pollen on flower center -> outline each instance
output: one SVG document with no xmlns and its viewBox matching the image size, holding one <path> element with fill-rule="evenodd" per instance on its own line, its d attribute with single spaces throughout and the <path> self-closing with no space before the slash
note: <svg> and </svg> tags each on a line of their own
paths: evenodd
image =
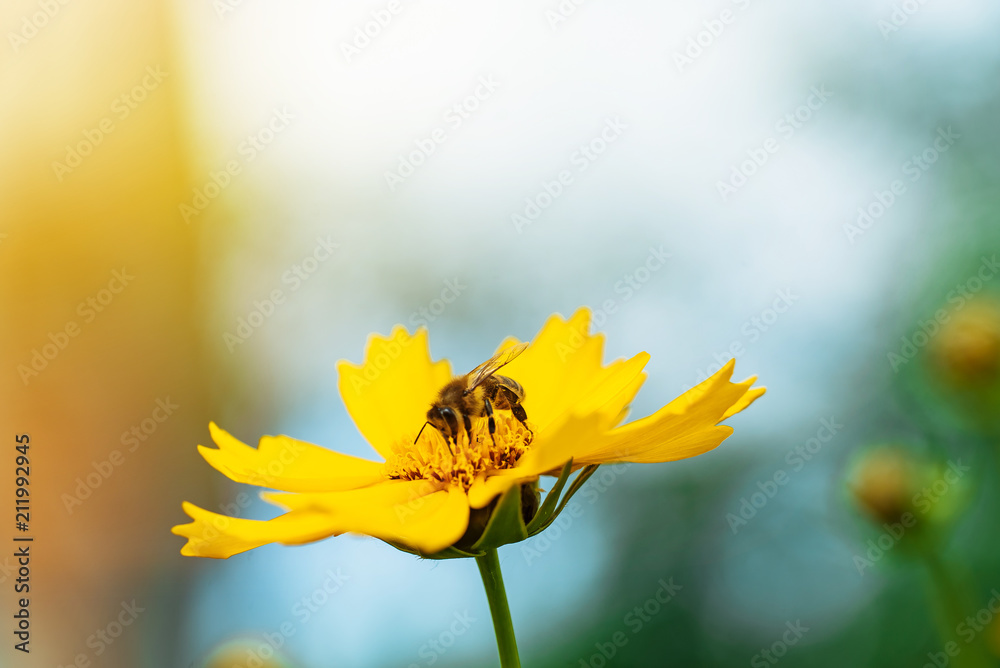
<svg viewBox="0 0 1000 668">
<path fill-rule="evenodd" d="M 529 447 L 532 437 L 531 432 L 507 411 L 495 411 L 494 416 L 496 425 L 495 440 L 490 437 L 487 418 L 473 419 L 472 439 L 470 443 L 464 431 L 459 436 L 458 443 L 449 445 L 437 429 L 429 427 L 425 429 L 416 443 L 410 441 L 397 443 L 385 464 L 385 472 L 388 478 L 406 480 L 431 480 L 452 484 L 461 484 L 467 491 L 479 473 L 512 468 Z"/>
</svg>

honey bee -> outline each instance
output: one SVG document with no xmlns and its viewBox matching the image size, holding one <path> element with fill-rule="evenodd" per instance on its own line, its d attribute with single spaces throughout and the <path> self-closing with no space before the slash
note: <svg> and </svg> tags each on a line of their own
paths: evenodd
<svg viewBox="0 0 1000 668">
<path fill-rule="evenodd" d="M 439 430 L 451 450 L 451 442 L 456 444 L 460 431 L 463 427 L 471 443 L 472 418 L 487 416 L 490 436 L 495 446 L 496 423 L 493 414 L 494 409 L 508 410 L 527 428 L 525 410 L 521 404 L 525 396 L 525 390 L 519 383 L 508 377 L 496 374 L 498 370 L 516 358 L 528 347 L 529 343 L 521 343 L 504 349 L 465 375 L 454 378 L 439 391 L 438 397 L 426 414 L 427 419 L 414 442 L 418 440 L 425 427 L 429 424 Z"/>
</svg>

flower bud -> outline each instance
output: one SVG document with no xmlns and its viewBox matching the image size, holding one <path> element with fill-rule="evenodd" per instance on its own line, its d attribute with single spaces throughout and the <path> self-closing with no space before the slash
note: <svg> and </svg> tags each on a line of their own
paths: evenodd
<svg viewBox="0 0 1000 668">
<path fill-rule="evenodd" d="M 902 447 L 894 446 L 883 446 L 865 453 L 855 465 L 849 484 L 850 491 L 858 505 L 873 519 L 879 524 L 899 522 L 904 514 L 914 510 L 911 500 L 916 488 L 916 467 L 914 462 Z"/>
<path fill-rule="evenodd" d="M 935 342 L 933 353 L 936 364 L 948 379 L 958 385 L 981 385 L 996 381 L 1000 376 L 1000 302 L 988 297 L 969 303 L 946 322 Z"/>
<path fill-rule="evenodd" d="M 206 668 L 231 668 L 235 666 L 254 666 L 258 668 L 290 668 L 290 664 L 281 657 L 280 647 L 284 645 L 287 638 L 279 631 L 272 633 L 266 633 L 263 638 L 242 638 L 230 641 L 216 648 L 202 665 Z"/>
<path fill-rule="evenodd" d="M 863 451 L 852 466 L 848 486 L 856 503 L 878 526 L 899 524 L 916 529 L 912 533 L 922 533 L 927 528 L 947 525 L 968 500 L 972 467 L 960 458 L 944 462 L 934 461 L 914 453 L 900 445 L 882 445 Z"/>
<path fill-rule="evenodd" d="M 994 617 L 993 621 L 986 630 L 986 643 L 989 650 L 995 657 L 1000 658 L 1000 614 Z"/>
</svg>

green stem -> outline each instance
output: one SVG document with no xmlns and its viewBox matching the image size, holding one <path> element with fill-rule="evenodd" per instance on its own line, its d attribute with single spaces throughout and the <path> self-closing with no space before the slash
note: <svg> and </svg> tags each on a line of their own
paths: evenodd
<svg viewBox="0 0 1000 668">
<path fill-rule="evenodd" d="M 520 664 L 513 627 L 500 567 L 497 549 L 490 549 L 482 556 L 476 558 L 488 600 L 495 631 L 501 664 L 501 668 L 520 668 Z"/>
<path fill-rule="evenodd" d="M 948 569 L 932 548 L 924 550 L 924 561 L 929 571 L 932 588 L 939 607 L 938 619 L 941 642 L 945 644 L 955 640 L 956 629 L 970 613 L 974 615 L 974 610 L 969 608 L 965 589 L 957 578 L 953 578 Z M 978 636 L 969 644 L 959 644 L 961 653 L 954 658 L 953 665 L 957 668 L 989 668 L 994 665 L 982 644 L 981 640 Z"/>
</svg>

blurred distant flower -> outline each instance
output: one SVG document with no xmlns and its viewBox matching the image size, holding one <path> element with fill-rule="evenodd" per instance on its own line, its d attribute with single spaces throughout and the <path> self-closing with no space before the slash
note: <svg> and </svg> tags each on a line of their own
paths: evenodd
<svg viewBox="0 0 1000 668">
<path fill-rule="evenodd" d="M 949 652 L 927 655 L 944 657 L 942 667 L 955 655 L 954 648 L 962 654 L 951 664 L 958 668 L 985 668 L 991 665 L 980 637 L 966 638 L 960 649 L 953 639 L 966 623 L 971 599 L 969 584 L 960 569 L 946 563 L 942 556 L 949 543 L 945 529 L 951 528 L 968 499 L 972 467 L 957 459 L 942 463 L 918 455 L 899 445 L 886 445 L 868 448 L 859 455 L 851 468 L 848 486 L 856 502 L 879 527 L 879 535 L 867 541 L 866 548 L 852 558 L 861 576 L 890 553 L 906 557 L 923 566 L 928 576 L 928 607 L 934 608 L 941 644 Z"/>
<path fill-rule="evenodd" d="M 986 630 L 986 643 L 989 650 L 996 658 L 1000 659 L 1000 615 L 995 615 L 992 622 Z"/>
<path fill-rule="evenodd" d="M 272 644 L 259 639 L 246 638 L 228 642 L 214 650 L 211 654 L 201 665 L 205 668 L 251 668 L 291 668 L 291 664 L 287 663 L 279 654 L 279 650 L 275 650 Z"/>
<path fill-rule="evenodd" d="M 857 505 L 879 524 L 900 525 L 917 533 L 927 526 L 945 524 L 954 516 L 966 500 L 969 483 L 968 474 L 971 468 L 959 460 L 940 463 L 927 460 L 898 445 L 883 445 L 867 449 L 858 456 L 849 473 L 848 487 Z"/>
<path fill-rule="evenodd" d="M 984 296 L 954 314 L 943 327 L 935 342 L 934 355 L 936 362 L 950 380 L 959 385 L 979 385 L 997 381 L 1000 376 L 1000 302 Z"/>
<path fill-rule="evenodd" d="M 212 424 L 211 432 L 218 449 L 199 446 L 199 451 L 211 465 L 235 481 L 284 491 L 263 493 L 263 498 L 290 511 L 270 521 L 230 518 L 184 503 L 184 509 L 195 521 L 172 529 L 188 539 L 183 555 L 223 558 L 269 543 L 301 544 L 344 533 L 371 535 L 406 551 L 430 558 L 476 557 L 494 615 L 503 666 L 518 665 L 495 548 L 542 532 L 600 464 L 620 462 L 664 462 L 695 456 L 718 446 L 733 430 L 718 423 L 749 406 L 765 389 L 751 387 L 755 378 L 732 384 L 733 360 L 708 379 L 648 417 L 619 426 L 645 377 L 646 352 L 603 366 L 603 335 L 589 335 L 590 311 L 582 308 L 569 321 L 553 315 L 530 345 L 509 350 L 518 343 L 511 338 L 500 345 L 497 364 L 524 397 L 516 402 L 517 391 L 500 390 L 496 395 L 495 434 L 490 433 L 482 387 L 453 396 L 450 404 L 440 392 L 454 378 L 448 361 L 431 361 L 425 329 L 412 336 L 400 325 L 387 337 L 372 336 L 362 365 L 338 364 L 342 399 L 359 430 L 384 459 L 384 463 L 344 455 L 284 436 L 264 436 L 255 450 Z M 539 503 L 537 481 L 541 475 L 559 476 L 543 503 Z M 427 411 L 435 402 L 438 407 L 456 405 L 461 410 Z M 583 470 L 562 495 L 572 470 Z M 456 437 L 447 441 L 441 431 Z"/>
<path fill-rule="evenodd" d="M 900 447 L 884 446 L 864 454 L 858 461 L 852 474 L 849 486 L 857 503 L 870 517 L 878 522 L 898 522 L 905 513 L 913 511 L 912 497 L 917 479 L 916 464 L 905 450 Z"/>
</svg>

